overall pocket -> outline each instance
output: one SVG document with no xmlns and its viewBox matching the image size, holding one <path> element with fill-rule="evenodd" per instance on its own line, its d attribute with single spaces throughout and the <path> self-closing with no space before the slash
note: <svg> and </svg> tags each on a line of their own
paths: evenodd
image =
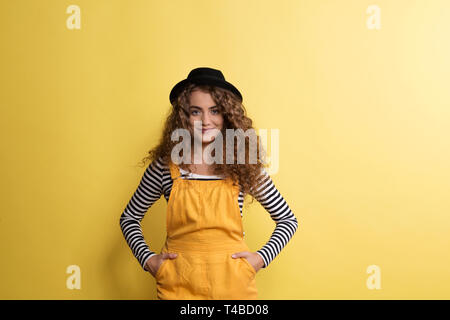
<svg viewBox="0 0 450 320">
<path fill-rule="evenodd" d="M 164 259 L 162 263 L 158 269 L 155 275 L 155 279 L 158 279 L 161 275 L 162 271 L 164 271 L 164 267 L 165 267 L 167 263 L 170 258 L 165 258 L 167 259 Z"/>
<path fill-rule="evenodd" d="M 252 265 L 250 263 L 245 257 L 241 257 L 240 259 L 244 264 L 249 271 L 251 272 L 252 276 L 255 276 L 256 275 L 256 271 Z"/>
</svg>

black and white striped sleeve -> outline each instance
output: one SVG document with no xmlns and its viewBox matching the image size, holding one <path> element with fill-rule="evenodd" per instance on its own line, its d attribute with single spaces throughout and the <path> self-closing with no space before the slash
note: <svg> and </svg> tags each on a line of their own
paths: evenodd
<svg viewBox="0 0 450 320">
<path fill-rule="evenodd" d="M 127 243 L 131 250 L 143 269 L 147 271 L 145 267 L 148 259 L 157 254 L 149 248 L 142 233 L 141 222 L 147 211 L 161 196 L 163 192 L 162 183 L 162 172 L 161 163 L 157 160 L 151 163 L 146 169 L 137 188 L 120 217 L 120 227 Z"/>
<path fill-rule="evenodd" d="M 281 251 L 286 245 L 298 228 L 298 222 L 295 216 L 284 199 L 276 188 L 267 172 L 263 168 L 259 184 L 255 189 L 254 195 L 257 200 L 266 210 L 270 215 L 272 219 L 276 224 L 275 228 L 269 240 L 260 250 L 256 251 L 263 258 L 264 264 L 263 268 L 266 268 L 269 264 Z"/>
</svg>

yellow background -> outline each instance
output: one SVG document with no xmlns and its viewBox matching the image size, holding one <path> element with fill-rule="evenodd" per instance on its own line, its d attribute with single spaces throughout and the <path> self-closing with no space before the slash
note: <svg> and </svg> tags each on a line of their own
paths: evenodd
<svg viewBox="0 0 450 320">
<path fill-rule="evenodd" d="M 257 129 L 280 129 L 280 170 L 271 177 L 299 221 L 299 229 L 280 255 L 256 275 L 261 299 L 450 299 L 450 217 L 450 97 L 447 90 L 450 72 L 450 6 L 447 0 L 343 1 L 328 0 L 124 1 L 9 0 L 0 2 L 1 61 L 1 138 L 0 299 L 155 299 L 155 279 L 142 270 L 125 241 L 119 227 L 119 217 L 136 188 L 145 168 L 137 164 L 157 143 L 169 108 L 169 90 L 195 67 L 206 66 L 223 70 L 225 77 L 243 93 L 244 104 Z M 244 208 L 244 224 L 248 246 L 256 252 L 269 238 L 275 226 L 266 210 L 257 202 Z M 163 244 L 166 202 L 163 196 L 148 212 L 143 222 L 144 235 L 153 250 L 159 250 Z M 381 8 L 381 30 L 368 30 L 366 8 L 374 3 Z M 66 8 L 73 3 L 81 8 L 81 29 L 68 30 Z M 68 265 L 81 267 L 81 290 L 68 290 L 66 286 Z M 381 290 L 368 290 L 366 268 L 375 264 L 381 269 Z"/>
</svg>

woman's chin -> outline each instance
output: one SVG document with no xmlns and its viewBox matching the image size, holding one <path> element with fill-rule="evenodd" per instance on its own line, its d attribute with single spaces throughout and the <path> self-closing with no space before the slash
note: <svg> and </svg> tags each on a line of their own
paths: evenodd
<svg viewBox="0 0 450 320">
<path fill-rule="evenodd" d="M 211 139 L 203 139 L 202 142 L 203 145 L 209 144 L 214 141 L 214 138 L 209 138 Z"/>
<path fill-rule="evenodd" d="M 200 139 L 197 139 L 195 140 L 197 143 L 200 142 L 203 144 L 208 144 L 214 141 L 215 140 L 215 136 L 207 136 L 205 137 L 205 136 Z"/>
</svg>

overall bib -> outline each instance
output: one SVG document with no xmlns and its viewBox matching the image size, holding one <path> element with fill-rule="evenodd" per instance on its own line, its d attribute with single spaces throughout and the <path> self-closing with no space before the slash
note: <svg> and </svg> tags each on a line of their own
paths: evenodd
<svg viewBox="0 0 450 320">
<path fill-rule="evenodd" d="M 256 271 L 246 258 L 231 258 L 232 253 L 243 251 L 250 251 L 243 238 L 243 226 L 238 202 L 239 186 L 232 186 L 232 179 L 214 180 L 188 180 L 182 178 L 178 166 L 169 161 L 170 170 L 173 184 L 168 203 L 166 218 L 166 227 L 167 237 L 161 252 L 172 252 L 178 254 L 175 259 L 165 259 L 155 275 L 158 299 L 164 300 L 169 299 L 181 300 L 186 299 L 218 300 L 237 299 L 257 299 L 257 291 L 255 277 Z"/>
</svg>

